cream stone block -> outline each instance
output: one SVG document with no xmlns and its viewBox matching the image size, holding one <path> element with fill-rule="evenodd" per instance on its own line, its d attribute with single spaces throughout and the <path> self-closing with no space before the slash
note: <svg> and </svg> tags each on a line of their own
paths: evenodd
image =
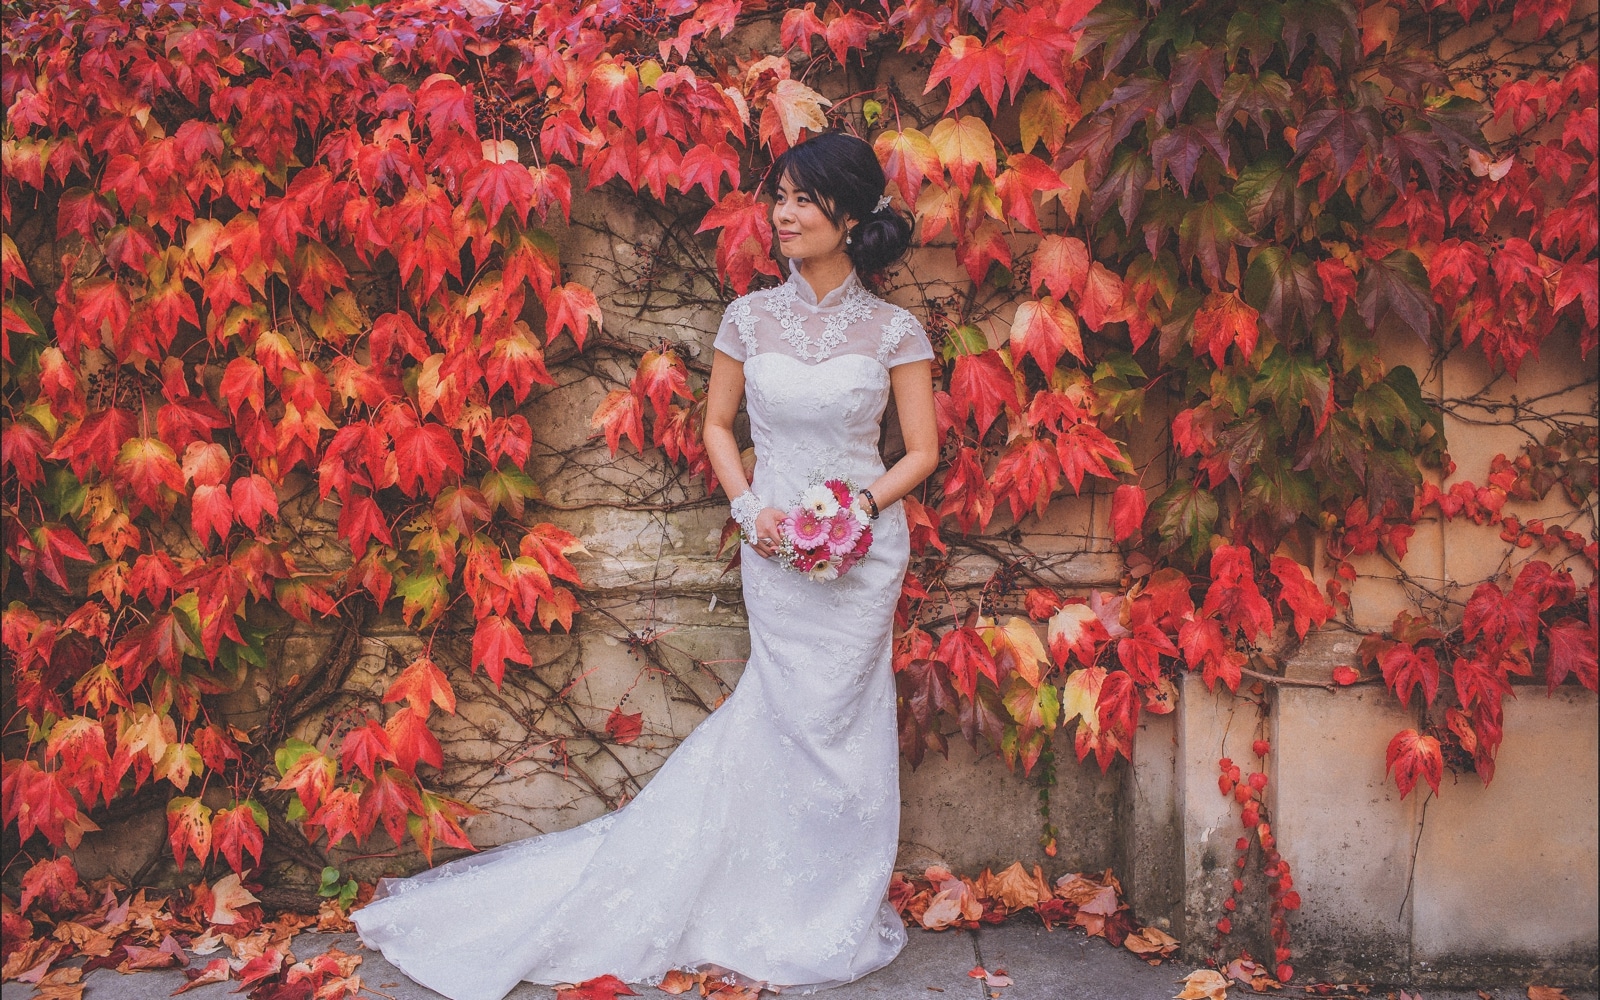
<svg viewBox="0 0 1600 1000">
<path fill-rule="evenodd" d="M 900 864 L 913 869 L 940 862 L 963 874 L 976 874 L 986 867 L 998 871 L 1018 860 L 1028 867 L 1039 863 L 1048 873 L 1072 870 L 1097 871 L 1117 864 L 1117 843 L 1113 836 L 1121 763 L 1104 776 L 1091 759 L 1079 765 L 1074 758 L 1070 731 L 1060 730 L 1054 742 L 1057 783 L 1051 793 L 1051 818 L 1059 829 L 1056 858 L 1046 856 L 1039 842 L 1042 820 L 1038 815 L 1038 784 L 1020 771 L 1008 771 L 1003 760 L 980 740 L 981 752 L 975 752 L 958 733 L 949 737 L 949 760 L 931 750 L 915 771 L 902 759 L 899 767 L 902 802 Z"/>
<path fill-rule="evenodd" d="M 1413 934 L 1416 962 L 1440 967 L 1492 957 L 1525 965 L 1531 956 L 1548 956 L 1550 965 L 1592 966 L 1600 938 L 1600 835 L 1597 831 L 1600 745 L 1600 713 L 1594 693 L 1567 685 L 1547 699 L 1543 687 L 1520 687 L 1505 706 L 1505 733 L 1493 782 L 1485 787 L 1474 775 L 1446 781 L 1439 796 L 1429 804 L 1417 851 Z"/>
<path fill-rule="evenodd" d="M 1284 686 L 1277 690 L 1270 764 L 1269 802 L 1279 851 L 1288 862 L 1304 907 L 1291 918 L 1296 941 L 1296 964 L 1308 975 L 1371 979 L 1405 974 L 1412 926 L 1411 902 L 1407 900 L 1409 865 L 1425 788 L 1403 799 L 1384 771 L 1386 746 L 1395 733 L 1415 724 L 1382 686 L 1367 685 L 1335 690 Z M 1335 664 L 1355 662 L 1358 637 L 1335 633 L 1311 640 L 1295 660 L 1293 672 L 1327 677 Z"/>
</svg>

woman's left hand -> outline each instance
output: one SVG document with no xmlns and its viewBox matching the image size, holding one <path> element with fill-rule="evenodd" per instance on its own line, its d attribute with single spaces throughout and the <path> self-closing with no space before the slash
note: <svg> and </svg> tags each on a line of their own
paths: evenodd
<svg viewBox="0 0 1600 1000">
<path fill-rule="evenodd" d="M 784 514 L 781 510 L 771 507 L 766 507 L 758 514 L 756 522 L 756 537 L 751 543 L 759 555 L 770 559 L 776 555 L 780 536 L 780 527 Z"/>
</svg>

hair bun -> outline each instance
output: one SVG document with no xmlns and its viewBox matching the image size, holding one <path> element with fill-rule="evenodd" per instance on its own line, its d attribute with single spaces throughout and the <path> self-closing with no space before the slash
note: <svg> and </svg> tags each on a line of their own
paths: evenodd
<svg viewBox="0 0 1600 1000">
<path fill-rule="evenodd" d="M 854 242 L 847 250 L 857 271 L 867 274 L 878 274 L 902 257 L 910 247 L 912 227 L 908 220 L 892 208 L 886 207 L 857 225 L 854 230 Z"/>
</svg>

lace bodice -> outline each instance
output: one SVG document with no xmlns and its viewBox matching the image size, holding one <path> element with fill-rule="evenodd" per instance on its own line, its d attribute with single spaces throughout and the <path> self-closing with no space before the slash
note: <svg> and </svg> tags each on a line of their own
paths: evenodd
<svg viewBox="0 0 1600 1000">
<path fill-rule="evenodd" d="M 818 300 L 806 279 L 792 268 L 785 284 L 741 296 L 729 305 L 713 346 L 744 364 L 746 405 L 758 461 L 752 488 L 767 504 L 787 508 L 814 474 L 845 475 L 863 486 L 883 472 L 879 446 L 881 420 L 890 393 L 889 368 L 933 357 L 927 333 L 911 313 L 874 295 L 862 285 L 853 269 L 842 285 Z"/>
<path fill-rule="evenodd" d="M 819 300 L 808 282 L 791 263 L 787 281 L 774 288 L 755 291 L 734 300 L 727 308 L 713 347 L 743 363 L 760 354 L 784 354 L 811 365 L 845 355 L 873 357 L 885 370 L 908 362 L 931 359 L 934 355 L 925 331 L 912 313 L 871 293 L 853 269 L 842 284 Z"/>
</svg>

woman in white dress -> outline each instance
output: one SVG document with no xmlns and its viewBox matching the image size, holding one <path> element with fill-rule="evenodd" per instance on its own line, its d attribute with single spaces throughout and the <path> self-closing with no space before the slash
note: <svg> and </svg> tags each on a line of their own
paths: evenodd
<svg viewBox="0 0 1600 1000">
<path fill-rule="evenodd" d="M 363 939 L 415 980 L 455 1000 L 499 1000 L 521 981 L 571 984 L 607 974 L 654 986 L 672 969 L 714 972 L 730 982 L 804 994 L 851 982 L 891 962 L 905 943 L 905 929 L 885 897 L 898 842 L 899 808 L 895 692 L 891 664 L 892 616 L 910 553 L 901 498 L 933 471 L 938 455 L 928 337 L 912 314 L 871 294 L 857 274 L 881 271 L 909 248 L 910 224 L 886 205 L 884 174 L 867 142 L 831 132 L 795 146 L 776 161 L 766 183 L 781 252 L 791 266 L 787 282 L 731 302 L 716 337 L 704 442 L 743 531 L 742 587 L 751 633 L 751 655 L 732 695 L 692 731 L 635 798 L 622 808 L 572 829 L 540 835 L 454 861 L 411 878 L 382 880 L 375 901 L 352 915 Z M 872 518 L 873 543 L 865 559 L 830 581 L 784 568 L 775 560 L 779 521 L 809 483 L 821 477 L 848 479 L 862 489 L 858 503 Z M 892 391 L 907 451 L 887 470 L 880 455 L 881 419 Z M 732 427 L 744 399 L 757 457 L 754 482 L 747 482 Z"/>
</svg>

